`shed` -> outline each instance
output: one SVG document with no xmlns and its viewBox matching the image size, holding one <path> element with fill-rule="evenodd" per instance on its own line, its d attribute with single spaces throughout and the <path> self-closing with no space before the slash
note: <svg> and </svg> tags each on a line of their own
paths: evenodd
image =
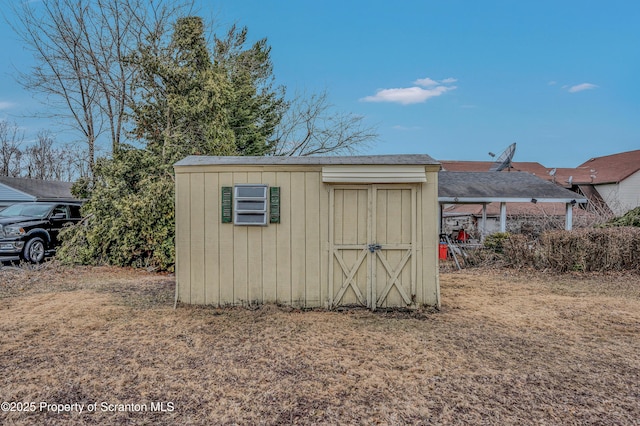
<svg viewBox="0 0 640 426">
<path fill-rule="evenodd" d="M 439 163 L 427 155 L 384 155 L 379 156 L 311 157 L 232 157 L 190 156 L 174 165 L 176 177 L 176 297 L 180 302 L 218 306 L 275 303 L 299 307 L 365 306 L 371 309 L 393 307 L 440 306 L 437 250 L 438 240 L 438 203 L 437 199 Z"/>
</svg>

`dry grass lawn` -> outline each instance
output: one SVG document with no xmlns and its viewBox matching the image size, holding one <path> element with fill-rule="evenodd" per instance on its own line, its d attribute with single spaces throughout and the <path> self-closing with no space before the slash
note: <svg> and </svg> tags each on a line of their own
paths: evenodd
<svg viewBox="0 0 640 426">
<path fill-rule="evenodd" d="M 51 264 L 39 270 L 0 269 L 0 401 L 14 402 L 9 408 L 36 409 L 31 412 L 0 411 L 0 424 L 501 424 L 640 424 L 640 277 L 636 275 L 550 275 L 500 270 L 472 270 L 441 274 L 442 311 L 436 312 L 301 311 L 268 305 L 255 310 L 173 307 L 174 277 L 126 269 L 108 268 L 62 268 Z M 82 404 L 83 412 L 60 413 L 45 404 Z M 96 412 L 86 412 L 92 403 L 97 403 Z"/>
</svg>

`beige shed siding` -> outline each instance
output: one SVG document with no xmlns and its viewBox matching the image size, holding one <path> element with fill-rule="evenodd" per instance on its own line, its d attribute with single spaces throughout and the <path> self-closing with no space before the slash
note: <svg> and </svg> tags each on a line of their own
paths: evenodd
<svg viewBox="0 0 640 426">
<path fill-rule="evenodd" d="M 176 274 L 179 300 L 186 303 L 222 306 L 272 302 L 305 307 L 328 307 L 338 289 L 329 288 L 330 282 L 342 280 L 342 270 L 335 263 L 329 253 L 330 221 L 334 222 L 334 240 L 342 242 L 353 241 L 358 244 L 366 244 L 372 231 L 360 216 L 366 216 L 371 185 L 365 184 L 342 186 L 348 188 L 335 193 L 335 218 L 330 210 L 330 188 L 339 188 L 338 184 L 322 183 L 322 168 L 318 166 L 218 166 L 176 167 Z M 392 185 L 379 185 L 376 210 L 384 211 L 374 226 L 392 243 L 410 243 L 412 231 L 415 227 L 414 253 L 398 278 L 402 286 L 417 292 L 417 304 L 438 305 L 437 237 L 437 167 L 427 166 L 427 183 L 402 183 L 396 190 Z M 220 188 L 241 183 L 253 183 L 281 187 L 281 223 L 264 226 L 237 226 L 221 222 Z M 392 288 L 383 306 L 403 305 L 403 299 L 396 289 Z M 367 271 L 363 268 L 356 278 L 359 288 L 366 293 Z M 389 264 L 394 267 L 401 260 L 402 252 L 389 253 Z M 359 250 L 345 252 L 345 262 L 355 263 Z M 344 302 L 357 302 L 357 296 L 349 289 Z M 388 273 L 381 265 L 376 265 L 376 273 L 383 277 Z M 374 291 L 378 293 L 383 290 L 384 284 L 381 280 Z M 410 211 L 413 203 L 416 211 Z"/>
<path fill-rule="evenodd" d="M 305 209 L 304 222 L 306 242 L 305 247 L 305 264 L 304 279 L 306 283 L 304 296 L 307 304 L 318 306 L 322 306 L 322 297 L 320 285 L 320 267 L 322 246 L 321 241 L 320 221 L 317 219 L 321 216 L 320 207 L 320 196 L 322 190 L 320 186 L 319 174 L 315 173 L 304 173 L 305 190 L 303 195 L 305 200 Z"/>
<path fill-rule="evenodd" d="M 219 263 L 211 261 L 209 259 L 220 259 L 220 251 L 219 228 L 221 219 L 220 214 L 219 195 L 208 188 L 219 188 L 219 174 L 209 173 L 205 173 L 205 182 L 204 201 L 205 199 L 204 226 L 202 232 L 205 236 L 205 251 L 204 256 L 205 278 L 204 282 L 205 292 L 205 304 L 217 304 L 220 299 L 220 280 Z"/>
<path fill-rule="evenodd" d="M 177 288 L 177 295 L 178 299 L 186 303 L 191 303 L 190 289 L 191 281 L 191 264 L 190 255 L 191 251 L 190 238 L 190 200 L 191 196 L 190 187 L 190 174 L 176 174 L 176 268 L 176 281 L 181 284 Z"/>
<path fill-rule="evenodd" d="M 204 217 L 204 174 L 196 174 L 191 176 L 190 182 L 191 192 L 191 199 L 190 203 L 191 207 L 190 216 L 190 239 L 191 279 L 192 283 L 199 283 L 204 282 L 205 248 L 205 243 L 204 233 L 200 230 L 204 229 L 205 224 Z M 204 303 L 205 299 L 205 287 L 200 285 L 195 285 L 191 287 L 191 298 L 198 303 Z"/>
<path fill-rule="evenodd" d="M 291 273 L 292 267 L 291 244 L 291 206 L 292 202 L 291 195 L 291 172 L 278 172 L 275 185 L 281 187 L 281 223 L 276 226 L 276 263 L 273 265 L 266 265 L 267 268 L 276 268 L 276 302 L 286 304 L 291 303 Z M 296 199 L 294 203 L 299 204 Z"/>
<path fill-rule="evenodd" d="M 235 281 L 233 273 L 235 269 L 234 256 L 235 249 L 233 244 L 234 240 L 234 226 L 227 224 L 218 223 L 216 224 L 205 224 L 205 226 L 212 226 L 218 228 L 219 244 L 220 245 L 218 279 L 220 284 L 220 290 L 217 303 L 213 303 L 222 306 L 236 303 L 235 294 L 236 296 Z M 220 188 L 224 186 L 233 186 L 234 178 L 235 173 L 220 173 L 220 180 L 218 188 L 211 188 L 215 192 L 216 202 L 216 208 L 220 211 Z M 216 262 L 215 258 L 210 257 L 208 253 L 205 253 L 206 262 Z"/>
<path fill-rule="evenodd" d="M 321 214 L 326 215 L 327 191 L 321 187 L 320 172 L 266 172 L 176 173 L 176 208 L 177 276 L 179 283 L 179 299 L 187 303 L 225 305 L 260 303 L 269 300 L 285 304 L 317 306 L 323 305 L 321 264 L 323 260 L 321 231 L 323 227 L 326 236 L 326 226 L 320 219 Z M 220 188 L 239 183 L 259 183 L 281 187 L 281 223 L 263 227 L 237 226 L 221 223 Z M 230 287 L 222 283 L 234 283 Z"/>
</svg>

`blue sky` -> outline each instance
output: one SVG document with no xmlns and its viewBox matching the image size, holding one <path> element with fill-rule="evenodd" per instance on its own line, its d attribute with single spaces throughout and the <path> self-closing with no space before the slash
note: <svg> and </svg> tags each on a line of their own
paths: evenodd
<svg viewBox="0 0 640 426">
<path fill-rule="evenodd" d="M 200 3 L 199 14 L 216 20 L 216 31 L 222 32 L 231 24 L 247 25 L 251 39 L 267 38 L 271 47 L 277 82 L 286 86 L 290 93 L 327 91 L 336 109 L 364 116 L 367 123 L 378 127 L 379 139 L 362 153 L 373 154 L 426 153 L 439 160 L 490 160 L 489 151 L 497 152 L 516 142 L 515 161 L 536 161 L 550 167 L 574 167 L 590 158 L 640 148 L 640 1 L 514 1 L 369 1 L 220 0 Z M 27 126 L 29 131 L 50 127 L 46 121 L 35 122 L 21 116 L 40 107 L 29 93 L 23 92 L 11 77 L 13 66 L 28 67 L 29 57 L 5 25 L 0 28 L 0 36 L 5 40 L 0 67 L 0 116 Z"/>
</svg>

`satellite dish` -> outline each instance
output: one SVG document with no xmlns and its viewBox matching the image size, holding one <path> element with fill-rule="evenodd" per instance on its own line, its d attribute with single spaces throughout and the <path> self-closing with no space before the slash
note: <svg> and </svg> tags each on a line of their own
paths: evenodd
<svg viewBox="0 0 640 426">
<path fill-rule="evenodd" d="M 489 170 L 490 171 L 500 171 L 510 167 L 512 159 L 515 153 L 516 143 L 512 143 L 514 144 L 509 145 L 493 164 Z"/>
</svg>

